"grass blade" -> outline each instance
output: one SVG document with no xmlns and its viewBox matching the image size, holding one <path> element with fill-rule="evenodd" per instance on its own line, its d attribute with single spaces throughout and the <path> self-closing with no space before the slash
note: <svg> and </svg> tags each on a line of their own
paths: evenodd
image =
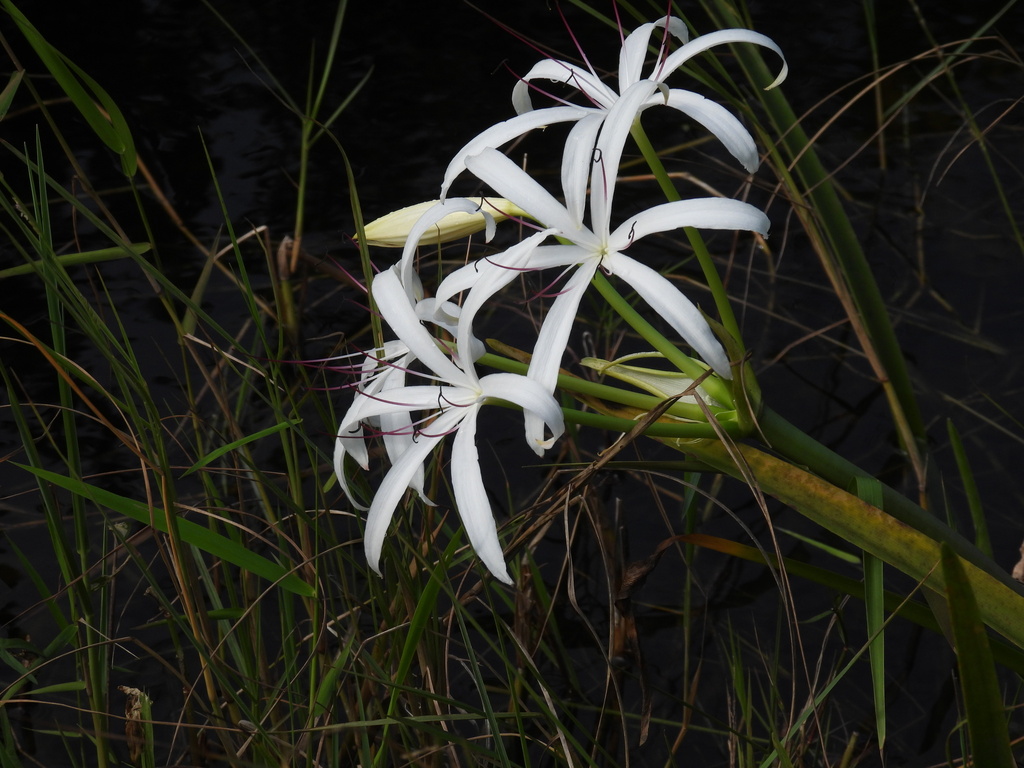
<svg viewBox="0 0 1024 768">
<path fill-rule="evenodd" d="M 132 137 L 122 113 L 108 93 L 81 69 L 53 47 L 49 43 L 19 9 L 9 0 L 0 0 L 22 33 L 53 77 L 104 144 L 121 157 L 123 170 L 127 176 L 134 175 L 137 167 L 137 157 Z"/>
<path fill-rule="evenodd" d="M 869 657 L 875 713 L 876 734 L 880 753 L 884 748 L 886 733 L 885 677 L 885 653 L 884 632 L 885 618 L 883 561 L 867 552 L 863 552 L 864 591 Z M 856 492 L 858 497 L 875 507 L 882 508 L 882 494 L 880 482 L 873 478 L 858 477 L 856 481 Z"/>
<path fill-rule="evenodd" d="M 310 597 L 315 594 L 314 588 L 280 565 L 250 551 L 240 544 L 203 526 L 188 520 L 178 519 L 177 526 L 181 540 L 242 569 L 263 577 L 300 596 Z M 150 526 L 164 533 L 168 533 L 166 521 L 154 514 L 146 504 L 104 490 L 92 485 L 42 469 L 16 464 L 41 479 L 92 501 L 101 506 Z"/>
<path fill-rule="evenodd" d="M 973 765 L 989 768 L 1013 768 L 1017 765 L 1012 753 L 1006 714 L 985 627 L 981 620 L 977 602 L 960 560 L 948 545 L 943 544 L 941 550 L 943 575 L 945 580 L 962 693 L 967 719 L 972 751 Z"/>
</svg>

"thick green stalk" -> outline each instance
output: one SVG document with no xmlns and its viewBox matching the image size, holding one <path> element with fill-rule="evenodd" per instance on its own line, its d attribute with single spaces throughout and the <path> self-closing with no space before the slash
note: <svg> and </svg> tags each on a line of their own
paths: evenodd
<svg viewBox="0 0 1024 768">
<path fill-rule="evenodd" d="M 844 492 L 853 489 L 856 478 L 871 476 L 851 462 L 835 453 L 800 430 L 767 406 L 759 416 L 758 426 L 765 443 L 774 451 L 796 465 L 807 467 L 821 478 Z M 936 542 L 947 542 L 957 554 L 1015 591 L 1020 592 L 1021 588 L 1007 573 L 969 541 L 933 515 L 887 485 L 881 484 L 883 509 L 888 514 Z"/>
<path fill-rule="evenodd" d="M 885 511 L 866 503 L 828 479 L 820 477 L 785 460 L 771 455 L 756 447 L 738 444 L 728 445 L 718 440 L 664 442 L 736 478 L 755 484 L 762 491 L 780 500 L 857 547 L 885 561 L 928 587 L 941 592 L 945 585 L 941 569 L 937 567 L 940 561 L 940 543 L 947 542 L 959 555 L 962 551 L 974 554 L 965 558 L 965 572 L 977 599 L 984 622 L 1019 646 L 1024 647 L 1024 595 L 1016 584 L 982 556 L 981 563 L 975 562 L 980 554 L 972 545 L 919 508 L 910 517 L 921 523 L 929 519 L 941 528 L 930 528 L 927 533 L 897 518 L 897 513 L 905 517 L 913 505 L 905 499 L 898 503 L 890 503 L 902 498 L 893 492 L 884 494 Z"/>
</svg>

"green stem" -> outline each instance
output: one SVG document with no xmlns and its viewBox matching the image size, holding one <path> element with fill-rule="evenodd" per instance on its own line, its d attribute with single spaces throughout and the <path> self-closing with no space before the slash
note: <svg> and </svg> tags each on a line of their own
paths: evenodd
<svg viewBox="0 0 1024 768">
<path fill-rule="evenodd" d="M 560 374 L 557 383 L 559 389 L 616 404 L 623 405 L 647 412 L 657 407 L 664 400 L 655 396 L 611 386 L 566 374 Z M 498 370 L 526 375 L 528 369 L 528 364 L 491 353 L 487 353 L 478 359 L 476 363 Z M 665 413 L 692 422 L 707 422 L 705 412 L 699 405 L 677 401 Z M 732 409 L 709 406 L 708 409 L 721 424 L 732 422 L 734 412 Z M 619 426 L 612 426 L 612 422 L 607 422 L 602 428 L 618 430 Z"/>
<path fill-rule="evenodd" d="M 724 432 L 735 437 L 741 436 L 741 428 L 737 421 L 730 419 L 715 424 L 700 422 L 673 423 L 662 421 L 655 422 L 646 428 L 643 434 L 653 438 L 685 440 L 716 439 Z M 593 412 L 567 408 L 562 409 L 566 421 L 574 424 L 625 433 L 637 425 L 637 419 L 610 416 Z"/>
<path fill-rule="evenodd" d="M 637 310 L 619 294 L 604 274 L 598 271 L 593 278 L 592 283 L 612 308 L 639 334 L 679 370 L 695 380 L 706 376 L 700 384 L 708 394 L 719 403 L 733 405 L 733 396 L 727 384 L 714 375 L 707 376 L 708 371 L 702 366 L 682 352 L 639 314 Z"/>
<path fill-rule="evenodd" d="M 742 345 L 742 336 L 726 291 L 710 254 L 699 231 L 692 227 L 685 227 L 684 231 L 697 258 L 714 299 L 722 323 L 738 344 Z M 670 202 L 682 200 L 660 158 L 640 124 L 636 122 L 631 130 L 631 134 L 662 190 L 666 198 Z"/>
</svg>

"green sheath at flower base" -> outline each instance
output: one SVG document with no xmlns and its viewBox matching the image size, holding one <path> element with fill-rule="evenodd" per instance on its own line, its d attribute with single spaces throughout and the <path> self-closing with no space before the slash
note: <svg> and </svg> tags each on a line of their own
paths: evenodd
<svg viewBox="0 0 1024 768">
<path fill-rule="evenodd" d="M 624 364 L 627 361 L 655 358 L 664 360 L 664 356 L 657 352 L 643 352 L 625 356 L 612 361 L 588 357 L 581 360 L 581 365 L 630 384 L 650 393 L 663 398 L 674 397 L 690 390 L 694 382 L 693 378 L 677 371 L 667 371 Z M 702 386 L 698 386 L 695 391 L 700 394 L 703 401 L 710 406 L 724 406 L 709 395 Z M 680 398 L 681 402 L 696 404 L 696 399 L 691 392 Z M 697 365 L 705 366 L 697 361 Z"/>
<path fill-rule="evenodd" d="M 482 198 L 468 198 L 480 207 L 480 213 L 454 212 L 443 218 L 419 240 L 419 245 L 435 245 L 460 239 L 484 230 L 488 223 L 485 213 L 490 215 L 495 223 L 511 217 L 524 217 L 527 213 L 506 199 L 495 197 Z M 406 207 L 390 213 L 367 224 L 364 229 L 366 243 L 373 246 L 399 248 L 405 246 L 410 231 L 423 214 L 440 202 L 433 200 Z"/>
</svg>

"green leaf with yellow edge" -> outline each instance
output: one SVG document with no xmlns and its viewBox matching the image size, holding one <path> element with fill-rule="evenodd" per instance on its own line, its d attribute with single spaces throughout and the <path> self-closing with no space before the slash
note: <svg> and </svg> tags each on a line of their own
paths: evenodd
<svg viewBox="0 0 1024 768">
<path fill-rule="evenodd" d="M 978 561 L 964 560 L 964 570 L 977 599 L 983 622 L 1024 649 L 1024 597 L 1020 586 L 969 543 L 915 505 L 914 523 L 931 523 L 928 535 L 891 514 L 856 497 L 817 475 L 750 445 L 734 444 L 727 447 L 717 440 L 677 440 L 661 439 L 664 443 L 703 461 L 714 468 L 752 484 L 861 549 L 868 552 L 936 591 L 944 590 L 939 551 L 940 542 L 947 542 L 973 555 Z M 899 498 L 894 494 L 885 496 L 887 510 L 898 505 Z M 907 514 L 910 503 L 903 497 L 901 513 Z"/>
</svg>

